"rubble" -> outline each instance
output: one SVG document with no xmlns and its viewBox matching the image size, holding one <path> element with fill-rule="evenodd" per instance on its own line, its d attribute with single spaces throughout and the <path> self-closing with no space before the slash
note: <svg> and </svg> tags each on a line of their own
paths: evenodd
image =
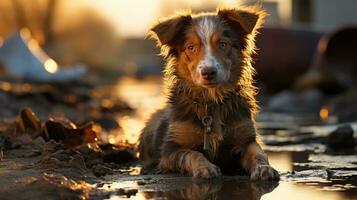
<svg viewBox="0 0 357 200">
<path fill-rule="evenodd" d="M 353 128 L 349 125 L 346 125 L 338 127 L 335 131 L 334 131 L 329 134 L 327 139 L 327 143 L 330 147 L 335 148 L 353 148 L 355 145 L 354 132 Z"/>
</svg>

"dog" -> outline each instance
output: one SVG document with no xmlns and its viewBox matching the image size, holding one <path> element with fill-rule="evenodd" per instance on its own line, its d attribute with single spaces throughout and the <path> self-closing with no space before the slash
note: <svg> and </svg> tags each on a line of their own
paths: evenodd
<svg viewBox="0 0 357 200">
<path fill-rule="evenodd" d="M 279 180 L 279 173 L 269 165 L 268 158 L 261 148 L 255 124 L 255 116 L 259 108 L 255 96 L 258 90 L 254 85 L 253 76 L 255 72 L 252 66 L 252 55 L 255 51 L 254 39 L 267 13 L 258 6 L 240 8 L 220 8 L 216 12 L 195 14 L 183 13 L 161 20 L 150 29 L 149 35 L 156 40 L 166 61 L 164 72 L 164 81 L 167 91 L 167 103 L 164 108 L 154 113 L 148 121 L 139 138 L 139 158 L 144 164 L 143 170 L 156 169 L 159 173 L 178 172 L 198 178 L 212 178 L 221 176 L 222 172 L 226 174 L 244 173 L 249 175 L 251 180 Z"/>
</svg>

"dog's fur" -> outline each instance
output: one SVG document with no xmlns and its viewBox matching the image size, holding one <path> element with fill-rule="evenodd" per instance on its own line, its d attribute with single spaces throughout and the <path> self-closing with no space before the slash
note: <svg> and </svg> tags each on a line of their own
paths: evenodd
<svg viewBox="0 0 357 200">
<path fill-rule="evenodd" d="M 140 158 L 145 163 L 146 169 L 151 167 L 161 172 L 178 172 L 191 174 L 196 177 L 207 178 L 215 177 L 221 175 L 221 170 L 226 173 L 234 173 L 241 171 L 248 173 L 253 180 L 274 180 L 279 179 L 279 174 L 269 165 L 268 160 L 258 143 L 258 137 L 255 125 L 255 115 L 259 108 L 255 99 L 256 89 L 253 85 L 254 70 L 251 64 L 251 56 L 254 52 L 254 39 L 266 13 L 257 6 L 235 9 L 218 9 L 217 13 L 185 14 L 179 14 L 159 22 L 151 30 L 151 36 L 156 39 L 167 61 L 164 78 L 167 89 L 168 101 L 166 107 L 156 112 L 147 123 L 142 133 L 139 146 Z M 207 152 L 203 150 L 203 137 L 205 128 L 201 120 L 206 114 L 213 117 L 212 132 L 209 136 L 209 148 Z"/>
</svg>

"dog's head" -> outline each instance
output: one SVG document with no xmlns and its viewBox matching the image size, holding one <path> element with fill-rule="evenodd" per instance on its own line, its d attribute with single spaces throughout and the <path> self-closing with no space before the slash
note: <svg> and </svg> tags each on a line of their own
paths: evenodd
<svg viewBox="0 0 357 200">
<path fill-rule="evenodd" d="M 230 87 L 236 84 L 240 77 L 244 62 L 250 62 L 250 55 L 253 49 L 252 43 L 256 32 L 263 21 L 265 14 L 259 7 L 249 7 L 241 9 L 218 9 L 217 13 L 185 14 L 177 15 L 159 22 L 151 30 L 151 35 L 156 38 L 159 46 L 166 51 L 165 55 L 169 58 L 174 58 L 177 75 L 197 85 L 205 88 L 226 87 Z"/>
</svg>

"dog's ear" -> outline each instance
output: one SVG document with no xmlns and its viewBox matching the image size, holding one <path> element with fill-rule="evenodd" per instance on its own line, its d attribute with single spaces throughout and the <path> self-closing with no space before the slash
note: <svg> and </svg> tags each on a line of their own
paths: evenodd
<svg viewBox="0 0 357 200">
<path fill-rule="evenodd" d="M 166 45 L 170 47 L 173 47 L 179 44 L 184 36 L 184 32 L 189 24 L 190 24 L 192 19 L 191 15 L 187 14 L 185 15 L 177 15 L 173 17 L 160 21 L 150 29 L 149 35 L 157 40 L 157 42 L 159 46 Z"/>
<path fill-rule="evenodd" d="M 218 11 L 217 15 L 224 20 L 228 22 L 229 25 L 233 26 L 234 29 L 242 28 L 246 34 L 248 34 L 252 33 L 258 29 L 262 24 L 264 21 L 265 16 L 267 15 L 265 11 L 263 10 L 258 6 L 250 6 L 252 7 L 248 7 L 240 9 L 218 9 Z"/>
</svg>

